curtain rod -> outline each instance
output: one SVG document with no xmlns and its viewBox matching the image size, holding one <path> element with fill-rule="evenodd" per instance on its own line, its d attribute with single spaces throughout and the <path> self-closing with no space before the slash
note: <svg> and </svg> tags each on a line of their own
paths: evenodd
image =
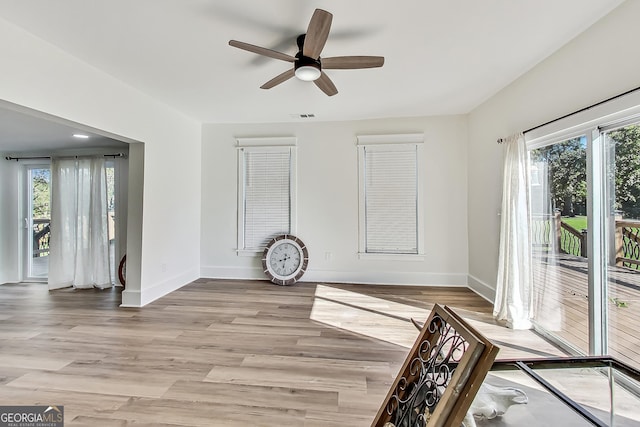
<svg viewBox="0 0 640 427">
<path fill-rule="evenodd" d="M 586 111 L 603 104 L 624 96 L 634 92 L 640 90 L 640 86 L 623 93 L 613 96 L 604 100 L 591 105 L 570 113 L 544 123 L 533 127 L 522 132 L 525 134 L 542 127 L 553 123 L 582 112 Z M 505 141 L 504 137 L 497 140 L 499 144 Z"/>
<path fill-rule="evenodd" d="M 21 157 L 16 157 L 6 156 L 5 159 L 8 160 L 15 160 L 16 162 L 20 160 L 36 160 L 51 159 L 53 156 L 43 156 Z M 114 158 L 119 157 L 123 157 L 127 156 L 123 153 L 117 153 L 113 154 L 106 154 L 102 156 L 107 157 L 112 157 Z M 85 157 L 91 157 L 91 155 L 83 155 L 85 156 L 79 155 L 81 156 L 62 156 L 59 158 L 67 158 L 71 159 L 75 158 L 76 159 Z"/>
</svg>

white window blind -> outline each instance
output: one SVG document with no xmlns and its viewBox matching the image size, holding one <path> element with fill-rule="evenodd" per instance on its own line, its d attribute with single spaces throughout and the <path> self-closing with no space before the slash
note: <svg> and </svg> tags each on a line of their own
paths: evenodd
<svg viewBox="0 0 640 427">
<path fill-rule="evenodd" d="M 244 187 L 244 249 L 259 249 L 264 248 L 270 239 L 279 234 L 290 232 L 290 170 L 291 154 L 289 148 L 281 150 L 267 151 L 251 151 L 245 150 L 244 155 L 245 168 Z"/>
<path fill-rule="evenodd" d="M 267 138 L 237 138 L 238 150 L 238 255 L 253 256 L 262 251 L 271 238 L 284 233 L 295 233 L 295 137 L 271 137 Z"/>
<path fill-rule="evenodd" d="M 363 147 L 364 152 L 365 229 L 365 253 L 385 253 L 418 254 L 417 216 L 418 200 L 418 178 L 417 145 L 372 145 Z"/>
</svg>

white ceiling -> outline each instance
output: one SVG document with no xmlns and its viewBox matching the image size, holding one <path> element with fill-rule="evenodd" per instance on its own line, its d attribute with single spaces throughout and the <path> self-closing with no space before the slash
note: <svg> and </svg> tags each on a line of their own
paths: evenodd
<svg viewBox="0 0 640 427">
<path fill-rule="evenodd" d="M 199 121 L 207 123 L 251 123 L 296 121 L 291 115 L 313 113 L 317 120 L 351 120 L 386 117 L 461 114 L 467 113 L 572 39 L 622 2 L 618 0 L 400 0 L 394 2 L 378 0 L 328 1 L 266 0 L 111 0 L 107 1 L 67 0 L 0 0 L 0 16 L 143 92 Z M 315 8 L 322 8 L 334 14 L 331 33 L 321 56 L 376 55 L 385 56 L 385 66 L 377 69 L 327 71 L 339 90 L 337 95 L 328 98 L 312 83 L 292 79 L 270 90 L 261 90 L 259 86 L 290 67 L 289 63 L 256 55 L 228 46 L 228 40 L 234 39 L 292 54 L 296 54 L 295 37 L 304 32 Z"/>
<path fill-rule="evenodd" d="M 69 122 L 46 116 L 22 109 L 17 109 L 0 104 L 0 151 L 10 154 L 25 153 L 35 153 L 48 154 L 54 151 L 67 150 L 81 151 L 99 148 L 122 150 L 128 147 L 126 143 L 114 140 L 99 133 L 88 130 L 81 126 L 76 126 Z M 75 138 L 73 134 L 82 134 L 90 137 L 86 139 Z"/>
</svg>

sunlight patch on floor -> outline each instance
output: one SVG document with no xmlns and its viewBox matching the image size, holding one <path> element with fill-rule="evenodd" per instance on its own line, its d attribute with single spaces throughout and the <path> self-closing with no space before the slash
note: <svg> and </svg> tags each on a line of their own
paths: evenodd
<svg viewBox="0 0 640 427">
<path fill-rule="evenodd" d="M 417 329 L 409 322 L 413 318 L 422 322 L 426 320 L 431 310 L 419 308 L 358 293 L 319 284 L 316 288 L 314 301 L 309 319 L 332 326 L 408 348 L 411 348 L 418 335 Z"/>
</svg>

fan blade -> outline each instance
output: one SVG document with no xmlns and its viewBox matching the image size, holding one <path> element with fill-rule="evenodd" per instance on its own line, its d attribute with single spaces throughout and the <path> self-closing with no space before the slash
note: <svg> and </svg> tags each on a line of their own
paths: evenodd
<svg viewBox="0 0 640 427">
<path fill-rule="evenodd" d="M 323 69 L 356 69 L 382 67 L 384 63 L 384 57 L 374 56 L 344 56 L 340 57 L 321 58 L 321 64 Z"/>
<path fill-rule="evenodd" d="M 334 84 L 331 80 L 326 73 L 322 72 L 320 78 L 314 81 L 317 87 L 321 89 L 327 96 L 332 96 L 338 93 L 338 91 Z"/>
<path fill-rule="evenodd" d="M 308 27 L 304 42 L 303 51 L 303 55 L 315 59 L 319 57 L 328 37 L 332 20 L 332 14 L 322 9 L 316 9 L 313 14 Z"/>
<path fill-rule="evenodd" d="M 269 57 L 289 62 L 293 62 L 296 60 L 293 56 L 279 52 L 269 49 L 238 41 L 234 40 L 230 40 L 229 43 L 230 46 L 245 50 L 250 52 Z"/>
<path fill-rule="evenodd" d="M 290 69 L 282 73 L 264 84 L 259 88 L 263 89 L 269 89 L 291 78 L 295 75 L 294 69 Z"/>
</svg>

